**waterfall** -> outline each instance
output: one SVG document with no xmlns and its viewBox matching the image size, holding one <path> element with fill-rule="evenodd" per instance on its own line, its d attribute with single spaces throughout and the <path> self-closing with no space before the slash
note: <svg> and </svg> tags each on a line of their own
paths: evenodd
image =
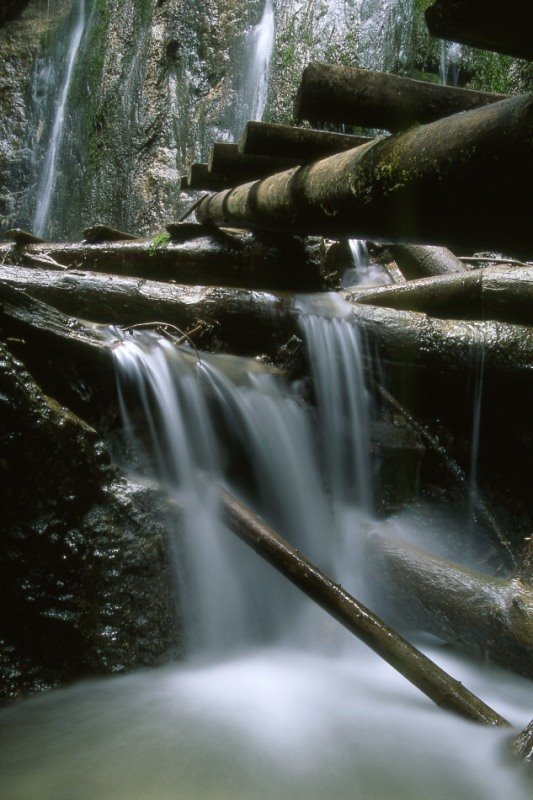
<svg viewBox="0 0 533 800">
<path fill-rule="evenodd" d="M 57 172 L 57 163 L 64 131 L 66 107 L 78 52 L 84 33 L 86 17 L 85 0 L 77 0 L 77 12 L 74 18 L 68 48 L 64 73 L 54 111 L 53 124 L 48 139 L 47 148 L 38 185 L 36 207 L 33 223 L 34 232 L 38 235 L 44 235 L 47 231 Z"/>
<path fill-rule="evenodd" d="M 262 120 L 267 99 L 270 65 L 274 45 L 275 31 L 275 20 L 273 4 L 272 0 L 266 0 L 261 20 L 251 31 L 247 36 L 246 49 L 248 56 L 248 64 L 245 74 L 245 81 L 242 91 L 239 95 L 237 101 L 238 105 L 236 115 L 238 133 L 248 120 Z"/>
<path fill-rule="evenodd" d="M 377 286 L 391 284 L 391 279 L 390 274 L 378 264 L 372 263 L 367 245 L 363 240 L 355 239 L 349 239 L 348 243 L 351 255 L 352 262 L 352 266 L 345 270 L 341 282 L 342 287 L 352 287 L 356 286 L 360 288 L 368 286 Z"/>
<path fill-rule="evenodd" d="M 531 790 L 524 772 L 500 757 L 510 738 L 507 730 L 477 726 L 426 703 L 414 687 L 317 608 L 226 529 L 218 511 L 216 481 L 230 487 L 301 550 L 355 594 L 360 594 L 356 577 L 366 516 L 358 505 L 370 507 L 370 461 L 367 449 L 370 405 L 362 370 L 363 353 L 359 337 L 348 321 L 348 305 L 330 320 L 308 311 L 302 322 L 317 407 L 315 439 L 303 381 L 291 386 L 278 375 L 255 362 L 223 356 L 192 355 L 151 334 L 112 334 L 125 432 L 135 454 L 129 468 L 164 487 L 179 513 L 168 515 L 168 534 L 178 579 L 189 652 L 186 662 L 124 676 L 88 681 L 4 708 L 0 716 L 0 735 L 6 734 L 0 754 L 0 793 L 11 800 L 54 800 L 75 796 L 79 800 L 196 797 L 205 799 L 270 800 L 275 797 L 303 800 L 396 800 L 400 797 L 433 800 L 498 800 L 505 796 L 527 800 Z M 468 660 L 436 645 L 430 654 L 517 725 L 524 726 L 530 715 L 530 682 L 484 664 L 483 671 Z M 417 519 L 426 536 L 445 537 L 430 515 Z M 402 536 L 410 533 L 416 519 L 396 519 Z"/>
</svg>

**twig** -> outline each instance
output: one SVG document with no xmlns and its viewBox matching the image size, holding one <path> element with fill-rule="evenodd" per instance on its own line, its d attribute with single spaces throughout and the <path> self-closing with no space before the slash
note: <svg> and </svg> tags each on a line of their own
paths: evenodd
<svg viewBox="0 0 533 800">
<path fill-rule="evenodd" d="M 510 258 L 496 258 L 476 256 L 469 257 L 467 256 L 460 256 L 458 260 L 473 263 L 481 263 L 504 264 L 508 264 L 518 266 L 531 266 L 532 262 L 524 262 Z"/>
</svg>

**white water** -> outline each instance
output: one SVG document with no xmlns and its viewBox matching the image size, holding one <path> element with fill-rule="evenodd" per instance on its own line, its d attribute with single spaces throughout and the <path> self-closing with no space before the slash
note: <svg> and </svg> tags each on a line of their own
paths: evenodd
<svg viewBox="0 0 533 800">
<path fill-rule="evenodd" d="M 274 45 L 275 33 L 275 20 L 273 4 L 272 0 L 266 0 L 262 17 L 259 23 L 253 28 L 248 37 L 247 48 L 249 55 L 249 62 L 246 74 L 246 82 L 239 103 L 239 116 L 245 122 L 249 120 L 262 121 L 267 99 L 270 65 Z"/>
<path fill-rule="evenodd" d="M 347 269 L 342 277 L 341 284 L 344 288 L 357 286 L 360 288 L 374 286 L 386 285 L 391 283 L 391 278 L 389 273 L 378 264 L 372 263 L 366 243 L 363 240 L 355 239 L 348 240 L 352 259 L 353 266 Z"/>
<path fill-rule="evenodd" d="M 303 551 L 360 597 L 360 541 L 373 521 L 357 505 L 370 505 L 368 435 L 369 403 L 360 366 L 362 355 L 359 339 L 344 317 L 348 308 L 340 305 L 335 320 L 312 316 L 302 319 L 318 403 L 318 440 L 314 439 L 308 408 L 297 391 L 254 363 L 220 356 L 198 361 L 178 354 L 168 342 L 139 334 L 115 349 L 126 430 L 137 451 L 137 462 L 157 477 L 184 509 L 184 525 L 168 531 L 174 553 L 189 644 L 186 663 L 118 678 L 87 682 L 8 707 L 0 715 L 0 734 L 6 737 L 0 753 L 0 796 L 5 800 L 295 800 L 480 800 L 527 800 L 531 789 L 521 768 L 505 760 L 510 733 L 478 726 L 441 711 L 389 667 L 314 606 L 229 533 L 220 522 L 213 481 L 226 481 Z M 531 682 L 467 660 L 433 644 L 430 655 L 517 725 L 525 725 L 531 714 Z M 417 524 L 440 540 L 443 534 L 428 517 Z M 317 465 L 326 462 L 326 482 L 340 481 L 327 493 Z M 397 523 L 401 536 L 414 527 L 407 515 Z M 327 417 L 326 400 L 347 425 Z"/>
<path fill-rule="evenodd" d="M 52 129 L 49 135 L 48 144 L 37 191 L 36 208 L 33 223 L 33 232 L 41 236 L 46 233 L 49 220 L 50 211 L 56 179 L 57 163 L 64 131 L 65 115 L 69 92 L 78 52 L 83 36 L 85 25 L 85 0 L 77 0 L 78 8 L 71 34 L 69 43 L 64 75 L 56 105 Z"/>
</svg>

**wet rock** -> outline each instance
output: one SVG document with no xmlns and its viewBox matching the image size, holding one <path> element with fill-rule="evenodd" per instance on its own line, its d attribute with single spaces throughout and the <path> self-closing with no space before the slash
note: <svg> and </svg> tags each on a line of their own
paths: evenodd
<svg viewBox="0 0 533 800">
<path fill-rule="evenodd" d="M 42 392 L 21 364 L 0 344 L 0 543 L 0 696 L 8 697 L 58 685 L 87 674 L 125 671 L 139 665 L 161 663 L 176 651 L 176 621 L 161 508 L 151 489 L 126 482 L 110 464 L 109 457 L 94 430 Z"/>
</svg>

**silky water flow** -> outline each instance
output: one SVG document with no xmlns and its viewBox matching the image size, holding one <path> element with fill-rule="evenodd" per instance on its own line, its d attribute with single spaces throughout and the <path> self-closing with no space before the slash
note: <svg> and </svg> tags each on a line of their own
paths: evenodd
<svg viewBox="0 0 533 800">
<path fill-rule="evenodd" d="M 289 386 L 280 375 L 257 362 L 225 356 L 206 356 L 177 348 L 169 341 L 149 333 L 123 334 L 115 355 L 125 436 L 133 453 L 129 466 L 137 478 L 158 482 L 176 513 L 169 515 L 168 538 L 178 584 L 179 610 L 187 640 L 187 656 L 181 663 L 114 678 L 88 681 L 7 707 L 1 714 L 0 795 L 4 800 L 271 800 L 401 800 L 502 800 L 527 800 L 531 787 L 522 769 L 508 760 L 509 732 L 474 725 L 441 710 L 290 585 L 223 526 L 216 487 L 223 482 L 316 563 L 358 597 L 364 589 L 360 573 L 360 543 L 373 524 L 369 438 L 372 405 L 363 377 L 364 349 L 341 301 L 329 308 L 329 319 L 317 315 L 317 307 L 305 300 L 301 326 L 310 365 L 315 411 L 308 405 L 305 379 Z M 525 724 L 531 711 L 529 681 L 456 654 L 435 643 L 425 647 L 432 657 L 517 725 Z"/>
</svg>

